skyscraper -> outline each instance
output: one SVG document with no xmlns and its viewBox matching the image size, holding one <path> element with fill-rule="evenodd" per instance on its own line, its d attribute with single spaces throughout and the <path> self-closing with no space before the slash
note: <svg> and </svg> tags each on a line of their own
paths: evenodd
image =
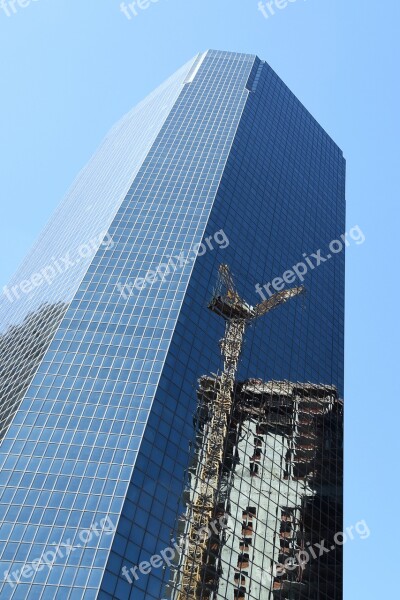
<svg viewBox="0 0 400 600">
<path fill-rule="evenodd" d="M 344 254 L 329 244 L 345 231 L 345 164 L 341 151 L 268 65 L 254 56 L 209 50 L 195 57 L 119 122 L 75 182 L 31 252 L 3 294 L 0 348 L 0 564 L 0 599 L 82 599 L 299 598 L 339 600 L 341 591 L 340 553 L 335 551 L 305 565 L 296 563 L 298 551 L 341 527 L 341 432 L 343 376 Z M 210 533 L 198 529 L 208 521 Z"/>
</svg>

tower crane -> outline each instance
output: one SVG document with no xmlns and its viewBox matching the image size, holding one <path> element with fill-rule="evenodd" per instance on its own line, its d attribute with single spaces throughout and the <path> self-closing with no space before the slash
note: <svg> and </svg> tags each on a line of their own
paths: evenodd
<svg viewBox="0 0 400 600">
<path fill-rule="evenodd" d="M 223 464 L 225 444 L 229 426 L 229 421 L 233 400 L 234 385 L 245 332 L 248 325 L 254 320 L 261 317 L 277 307 L 305 291 L 303 286 L 291 288 L 277 293 L 254 307 L 241 298 L 235 287 L 234 280 L 228 265 L 224 264 L 219 267 L 217 291 L 209 305 L 209 309 L 225 319 L 225 334 L 220 344 L 223 361 L 223 371 L 215 382 L 215 390 L 214 401 L 209 405 L 208 422 L 203 435 L 202 446 L 193 493 L 186 540 L 180 565 L 181 579 L 177 600 L 196 600 L 209 598 L 218 581 L 219 573 L 214 573 L 214 584 L 205 581 L 206 577 L 204 571 L 208 539 L 207 532 L 214 515 L 218 498 L 219 482 Z"/>
</svg>

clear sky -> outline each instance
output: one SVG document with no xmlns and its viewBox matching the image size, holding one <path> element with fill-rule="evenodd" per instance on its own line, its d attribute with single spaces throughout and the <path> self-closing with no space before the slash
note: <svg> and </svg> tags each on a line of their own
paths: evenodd
<svg viewBox="0 0 400 600">
<path fill-rule="evenodd" d="M 158 0 L 129 20 L 120 10 L 120 0 L 23 0 L 15 1 L 16 14 L 5 0 L 0 13 L 1 82 L 2 86 L 0 118 L 2 138 L 1 175 L 2 218 L 0 222 L 0 287 L 6 284 L 77 174 L 95 150 L 112 123 L 197 52 L 210 48 L 254 53 L 267 60 L 343 150 L 347 160 L 348 227 L 358 224 L 366 235 L 366 243 L 349 247 L 347 267 L 346 392 L 346 526 L 365 520 L 371 531 L 370 538 L 346 543 L 345 600 L 395 597 L 392 554 L 396 554 L 398 497 L 399 401 L 394 376 L 398 354 L 398 297 L 399 149 L 399 39 L 400 4 L 398 0 L 295 0 L 266 19 L 257 8 L 257 0 Z"/>
</svg>

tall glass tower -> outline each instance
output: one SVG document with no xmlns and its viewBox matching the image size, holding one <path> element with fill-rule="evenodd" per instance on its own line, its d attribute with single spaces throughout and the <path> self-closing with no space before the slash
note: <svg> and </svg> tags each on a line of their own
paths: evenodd
<svg viewBox="0 0 400 600">
<path fill-rule="evenodd" d="M 338 245 L 345 228 L 345 163 L 341 151 L 268 65 L 255 56 L 209 50 L 195 57 L 114 126 L 91 161 L 81 172 L 34 247 L 2 295 L 0 353 L 0 600 L 143 600 L 213 598 L 341 600 L 341 549 L 304 560 L 304 549 L 341 531 L 344 255 Z"/>
</svg>

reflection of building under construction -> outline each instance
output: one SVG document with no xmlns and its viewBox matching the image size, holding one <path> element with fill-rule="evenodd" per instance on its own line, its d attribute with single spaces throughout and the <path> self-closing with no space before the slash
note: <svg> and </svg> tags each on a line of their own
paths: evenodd
<svg viewBox="0 0 400 600">
<path fill-rule="evenodd" d="M 314 559 L 308 546 L 326 540 L 330 548 L 335 532 L 342 529 L 337 483 L 341 437 L 340 424 L 342 408 L 335 389 L 309 384 L 295 384 L 288 382 L 263 382 L 256 379 L 236 384 L 234 406 L 231 417 L 223 469 L 225 497 L 219 496 L 220 507 L 230 514 L 228 531 L 218 548 L 209 546 L 205 564 L 214 564 L 216 578 L 207 580 L 207 570 L 204 575 L 204 584 L 215 584 L 216 598 L 338 598 L 341 584 L 338 551 Z M 201 402 L 203 406 L 203 424 L 207 422 L 208 408 L 215 393 L 215 379 L 204 377 L 201 382 Z M 307 550 L 310 560 L 298 553 Z M 214 597 L 207 592 L 202 597 Z"/>
<path fill-rule="evenodd" d="M 220 269 L 220 286 L 210 308 L 226 320 L 226 335 L 220 343 L 225 365 L 222 375 L 204 376 L 200 379 L 198 392 L 197 437 L 186 497 L 187 510 L 181 521 L 182 554 L 174 576 L 172 597 L 178 600 L 202 598 L 223 599 L 340 599 L 342 582 L 340 547 L 322 553 L 318 545 L 324 540 L 324 549 L 333 547 L 335 533 L 342 530 L 341 488 L 342 474 L 342 404 L 334 387 L 307 383 L 293 383 L 288 381 L 236 380 L 235 376 L 246 324 L 302 292 L 303 288 L 296 288 L 277 294 L 254 309 L 238 297 L 227 266 Z M 225 295 L 220 291 L 223 284 L 227 287 Z"/>
</svg>

